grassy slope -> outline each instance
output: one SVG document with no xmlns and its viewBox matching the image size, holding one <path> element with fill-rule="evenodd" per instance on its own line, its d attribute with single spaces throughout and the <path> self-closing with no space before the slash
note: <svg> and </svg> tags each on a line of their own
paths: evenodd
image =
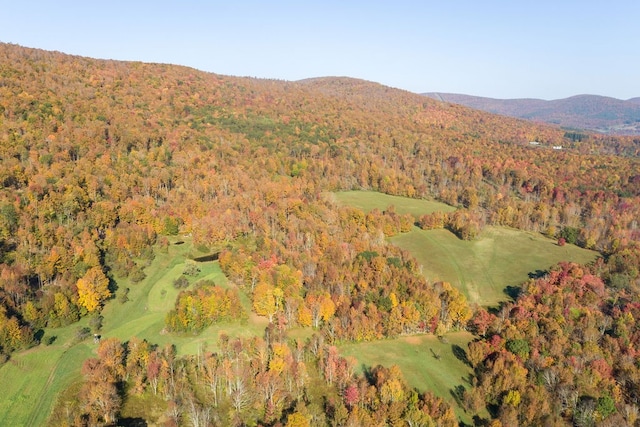
<svg viewBox="0 0 640 427">
<path fill-rule="evenodd" d="M 539 234 L 498 227 L 487 227 L 475 241 L 462 241 L 447 230 L 426 231 L 415 228 L 410 232 L 390 238 L 390 242 L 410 251 L 423 266 L 423 273 L 430 281 L 445 280 L 462 290 L 470 301 L 485 306 L 495 305 L 509 297 L 505 293 L 506 286 L 517 286 L 528 279 L 528 274 L 544 270 L 563 260 L 587 263 L 596 258 L 598 254 L 572 245 L 560 247 L 554 241 Z M 362 368 L 381 364 L 387 366 L 395 364 L 401 368 L 409 385 L 422 390 L 429 390 L 452 403 L 460 420 L 470 425 L 469 416 L 455 403 L 452 391 L 457 387 L 467 385 L 472 369 L 459 359 L 452 350 L 455 344 L 466 351 L 468 342 L 473 338 L 471 334 L 461 332 L 447 335 L 448 343 L 444 343 L 432 336 L 404 337 L 392 340 L 342 345 L 340 349 L 343 354 L 355 356 Z M 349 205 L 368 211 L 374 208 L 382 210 L 393 203 L 398 213 L 411 213 L 415 216 L 439 210 L 449 212 L 455 208 L 436 202 L 411 199 L 372 192 L 351 191 L 334 193 L 335 200 L 340 204 Z"/>
<path fill-rule="evenodd" d="M 139 285 L 130 286 L 129 300 L 126 304 L 112 303 L 102 311 L 105 318 L 103 336 L 108 337 L 114 336 L 124 340 L 132 336 L 146 339 L 150 342 L 162 346 L 170 343 L 176 345 L 179 354 L 195 353 L 201 345 L 211 348 L 216 346 L 220 333 L 224 332 L 233 336 L 261 335 L 264 329 L 263 318 L 253 318 L 245 324 L 233 323 L 214 325 L 197 335 L 191 334 L 179 335 L 163 333 L 165 314 L 173 308 L 178 292 L 173 286 L 173 281 L 181 275 L 185 267 L 185 259 L 189 255 L 190 245 L 171 246 L 169 254 L 159 254 L 153 264 L 146 270 L 148 278 Z M 195 280 L 208 279 L 223 287 L 229 285 L 217 262 L 198 263 L 201 271 Z M 245 305 L 246 310 L 251 309 Z"/>
<path fill-rule="evenodd" d="M 390 238 L 391 242 L 411 252 L 422 265 L 425 276 L 432 281 L 446 280 L 462 290 L 470 302 L 486 306 L 496 305 L 507 298 L 505 292 L 506 286 L 517 286 L 528 279 L 528 274 L 543 271 L 561 261 L 589 262 L 597 257 L 597 253 L 571 245 L 560 247 L 554 241 L 539 234 L 498 227 L 487 227 L 475 241 L 462 241 L 446 230 L 423 231 L 416 228 L 410 232 Z M 392 204 L 399 214 L 410 213 L 417 217 L 423 214 L 439 211 L 448 212 L 455 211 L 454 207 L 438 202 L 390 195 L 371 191 L 346 191 L 327 194 L 339 204 L 352 206 L 367 212 L 373 209 L 385 210 Z"/>
<path fill-rule="evenodd" d="M 0 401 L 0 425 L 44 425 L 57 395 L 78 378 L 81 366 L 84 360 L 91 356 L 93 350 L 89 341 L 77 344 L 73 342 L 77 328 L 86 324 L 86 318 L 82 321 L 68 327 L 45 331 L 45 339 L 55 336 L 55 341 L 49 346 L 40 346 L 12 356 L 11 360 L 0 368 L 0 377 L 3 388 L 3 397 Z"/>
<path fill-rule="evenodd" d="M 391 242 L 411 252 L 423 267 L 423 274 L 433 281 L 446 280 L 462 290 L 470 302 L 486 306 L 496 305 L 507 298 L 504 291 L 507 286 L 517 286 L 528 279 L 528 274 L 543 271 L 561 261 L 590 262 L 597 257 L 598 253 L 570 245 L 560 247 L 554 241 L 539 234 L 499 227 L 487 227 L 475 241 L 462 241 L 447 230 L 436 230 L 426 231 L 415 228 L 411 232 L 393 237 Z"/>
<path fill-rule="evenodd" d="M 408 384 L 420 390 L 429 390 L 452 404 L 463 421 L 471 422 L 464 418 L 464 413 L 457 405 L 451 391 L 460 386 L 467 386 L 472 369 L 453 352 L 454 345 L 466 350 L 468 342 L 474 337 L 465 331 L 447 334 L 446 342 L 440 341 L 434 336 L 410 336 L 389 340 L 341 345 L 340 350 L 344 356 L 354 356 L 360 364 L 359 371 L 373 367 L 379 364 L 385 366 L 398 365 L 401 369 Z"/>
<path fill-rule="evenodd" d="M 389 195 L 377 192 L 369 191 L 343 191 L 330 194 L 338 204 L 356 207 L 366 212 L 376 209 L 382 211 L 386 210 L 389 206 L 394 206 L 397 213 L 402 214 L 410 213 L 416 218 L 422 215 L 432 213 L 436 211 L 449 212 L 456 210 L 454 207 L 443 203 L 429 200 L 413 199 L 405 197 Z"/>
<path fill-rule="evenodd" d="M 103 310 L 104 321 L 101 333 L 103 337 L 117 337 L 124 341 L 133 336 L 147 339 L 151 343 L 162 345 L 169 343 L 175 344 L 180 354 L 195 353 L 201 345 L 214 348 L 221 332 L 234 336 L 262 335 L 267 320 L 254 316 L 245 324 L 235 323 L 215 325 L 196 336 L 192 335 L 179 336 L 163 333 L 165 313 L 172 308 L 178 292 L 171 283 L 183 272 L 191 244 L 170 245 L 168 253 L 160 253 L 146 270 L 147 278 L 139 284 L 131 284 L 127 281 L 120 281 L 118 286 L 130 288 L 129 301 L 123 304 L 115 300 L 110 301 Z M 43 341 L 55 335 L 55 341 L 49 346 L 42 345 L 14 355 L 10 361 L 0 367 L 0 382 L 4 388 L 3 396 L 0 400 L 0 425 L 45 425 L 57 396 L 74 382 L 81 379 L 80 370 L 84 360 L 94 355 L 96 346 L 90 339 L 77 344 L 74 340 L 78 327 L 87 326 L 87 318 L 66 328 L 46 329 Z M 210 279 L 221 285 L 228 286 L 226 279 L 220 270 L 217 262 L 198 263 L 202 271 L 195 280 Z M 246 296 L 243 301 L 248 304 Z"/>
<path fill-rule="evenodd" d="M 0 375 L 3 387 L 3 397 L 0 401 L 0 425 L 44 425 L 56 396 L 77 377 L 81 363 L 92 353 L 87 345 L 81 344 L 67 349 L 60 345 L 52 346 L 45 351 L 33 350 L 17 355 L 6 365 L 0 369 Z"/>
</svg>

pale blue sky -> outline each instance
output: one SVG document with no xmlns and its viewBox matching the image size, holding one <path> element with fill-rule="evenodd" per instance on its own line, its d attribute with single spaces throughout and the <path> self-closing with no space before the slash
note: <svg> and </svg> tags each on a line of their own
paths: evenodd
<svg viewBox="0 0 640 427">
<path fill-rule="evenodd" d="M 500 98 L 533 98 L 554 99 L 587 93 L 626 99 L 640 96 L 640 1 L 634 0 L 536 0 L 347 1 L 166 1 L 68 1 L 0 0 L 0 41 L 89 57 L 179 64 L 221 74 L 294 80 L 322 76 L 349 76 L 373 81 L 414 92 L 453 92 Z"/>
</svg>

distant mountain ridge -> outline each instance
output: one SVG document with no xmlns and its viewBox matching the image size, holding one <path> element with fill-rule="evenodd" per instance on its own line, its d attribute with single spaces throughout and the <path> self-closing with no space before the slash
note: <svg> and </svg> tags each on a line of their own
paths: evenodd
<svg viewBox="0 0 640 427">
<path fill-rule="evenodd" d="M 497 99 L 460 94 L 429 92 L 422 95 L 441 101 L 457 104 L 492 113 L 534 121 L 558 125 L 563 127 L 593 131 L 610 134 L 627 135 L 640 135 L 640 97 L 623 100 L 609 97 L 594 95 L 579 95 L 557 100 L 528 99 Z"/>
</svg>

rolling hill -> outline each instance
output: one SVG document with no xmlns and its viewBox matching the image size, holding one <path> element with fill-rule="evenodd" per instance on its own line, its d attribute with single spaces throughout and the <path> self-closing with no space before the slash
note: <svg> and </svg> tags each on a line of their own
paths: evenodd
<svg viewBox="0 0 640 427">
<path fill-rule="evenodd" d="M 486 425 L 499 416 L 507 426 L 516 415 L 524 425 L 563 424 L 535 418 L 546 412 L 569 424 L 578 424 L 577 414 L 622 417 L 626 407 L 637 402 L 638 368 L 633 362 L 638 344 L 640 242 L 640 145 L 635 138 L 586 134 L 579 137 L 554 126 L 491 114 L 358 79 L 330 77 L 293 82 L 218 75 L 176 65 L 100 60 L 0 43 L 0 382 L 12 385 L 0 403 L 0 420 L 7 425 L 211 424 L 224 425 L 292 425 L 397 424 L 410 419 L 417 424 L 456 426 L 453 404 Z M 490 241 L 471 240 L 498 226 L 552 239 L 532 251 L 572 244 L 606 255 L 590 265 L 560 264 L 527 283 L 520 297 L 491 310 L 473 305 L 452 284 L 421 275 L 421 263 L 486 254 L 480 262 L 509 264 L 538 258 L 525 245 L 508 246 L 514 257 L 504 258 Z M 339 344 L 372 343 L 401 338 L 404 375 L 409 376 L 425 351 L 434 350 L 427 360 L 446 364 L 447 378 L 406 381 L 400 369 L 361 365 L 339 355 Z M 393 236 L 408 235 L 415 223 L 447 238 L 431 240 L 445 250 L 426 250 L 420 263 L 411 252 L 391 243 Z M 384 193 L 384 204 L 401 196 L 421 201 L 383 210 L 365 196 L 363 208 L 341 205 L 326 193 L 364 190 Z M 412 389 L 409 383 L 440 387 L 435 393 Z M 555 407 L 561 396 L 581 396 L 567 401 L 573 408 Z M 435 201 L 452 207 L 450 212 L 432 212 Z M 369 353 L 369 363 L 385 359 Z"/>
<path fill-rule="evenodd" d="M 431 92 L 423 94 L 430 98 L 461 105 L 492 113 L 534 121 L 558 125 L 565 128 L 588 130 L 607 134 L 634 135 L 640 134 L 640 105 L 639 98 L 633 98 L 625 101 L 609 97 L 590 95 L 579 95 L 563 99 L 554 100 L 530 99 L 498 99 L 459 94 Z"/>
</svg>

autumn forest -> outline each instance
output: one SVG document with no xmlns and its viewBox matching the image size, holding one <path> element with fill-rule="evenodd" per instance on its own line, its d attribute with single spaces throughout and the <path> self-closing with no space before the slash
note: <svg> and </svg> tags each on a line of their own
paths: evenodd
<svg viewBox="0 0 640 427">
<path fill-rule="evenodd" d="M 17 369 L 21 355 L 82 344 L 90 354 L 69 370 L 69 381 L 44 409 L 46 425 L 419 426 L 640 425 L 640 243 L 640 138 L 628 136 L 604 136 L 497 116 L 369 82 L 346 78 L 321 78 L 293 82 L 222 76 L 179 66 L 98 60 L 0 43 L 0 383 L 8 369 Z M 463 241 L 475 241 L 490 226 L 541 234 L 560 245 L 574 245 L 597 252 L 595 261 L 582 265 L 564 260 L 512 288 L 497 307 L 471 303 L 456 283 L 427 278 L 415 256 L 388 239 L 415 229 L 447 230 Z M 442 393 L 410 387 L 399 366 L 364 366 L 340 352 L 340 345 L 426 335 L 442 340 L 459 331 L 472 336 L 458 356 L 472 373 L 456 388 Z M 156 333 L 162 342 L 108 333 L 110 307 L 132 307 L 137 290 L 152 284 L 155 262 L 183 245 L 197 252 L 173 283 L 175 293 Z M 392 207 L 367 211 L 336 203 L 328 194 L 354 189 L 448 204 L 452 209 L 413 215 Z M 179 352 L 171 339 L 201 338 L 214 325 L 261 325 L 259 334 L 217 334 L 215 347 Z M 53 339 L 71 327 L 75 331 L 72 344 Z M 204 266 L 221 271 L 220 280 L 203 277 Z M 146 402 L 153 412 L 131 410 L 135 402 Z"/>
</svg>

